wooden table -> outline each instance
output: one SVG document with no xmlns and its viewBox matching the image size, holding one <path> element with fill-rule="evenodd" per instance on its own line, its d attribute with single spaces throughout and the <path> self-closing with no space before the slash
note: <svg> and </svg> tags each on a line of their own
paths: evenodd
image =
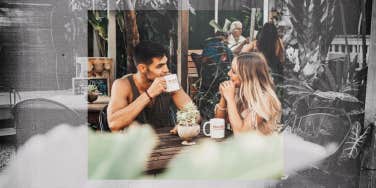
<svg viewBox="0 0 376 188">
<path fill-rule="evenodd" d="M 173 135 L 168 132 L 171 130 L 171 127 L 165 127 L 167 128 L 162 128 L 156 129 L 157 134 L 159 138 L 159 144 L 153 151 L 149 160 L 148 159 L 147 169 L 146 173 L 150 174 L 154 174 L 159 173 L 166 169 L 167 166 L 171 159 L 176 155 L 184 148 L 190 147 L 192 146 L 186 146 L 181 144 L 182 141 L 178 135 Z M 210 138 L 205 136 L 202 132 L 202 128 L 201 127 L 200 134 L 195 138 L 196 144 L 197 144 L 204 139 L 208 139 Z M 226 129 L 225 136 L 228 137 L 232 134 L 231 131 L 227 130 Z"/>
<path fill-rule="evenodd" d="M 173 135 L 168 132 L 173 128 L 169 127 L 165 127 L 167 128 L 162 128 L 156 129 L 157 134 L 159 138 L 159 145 L 154 149 L 148 162 L 147 168 L 147 172 L 150 173 L 158 173 L 165 169 L 169 161 L 185 147 L 191 147 L 189 146 L 185 146 L 181 144 L 182 141 L 178 135 Z M 201 130 L 197 139 L 196 137 L 196 141 L 200 138 L 204 137 L 202 133 L 201 134 Z"/>
</svg>

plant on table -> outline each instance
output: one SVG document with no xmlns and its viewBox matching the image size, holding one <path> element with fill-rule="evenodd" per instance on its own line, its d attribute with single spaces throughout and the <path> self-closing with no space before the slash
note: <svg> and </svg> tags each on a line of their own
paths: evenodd
<svg viewBox="0 0 376 188">
<path fill-rule="evenodd" d="M 98 95 L 98 87 L 95 85 L 89 84 L 88 87 L 87 91 L 88 89 L 87 98 L 88 102 L 90 102 L 90 103 L 95 101 L 96 99 L 97 101 Z"/>
<path fill-rule="evenodd" d="M 194 143 L 195 142 L 190 142 L 192 139 L 198 135 L 200 131 L 200 127 L 197 123 L 197 119 L 199 116 L 199 112 L 197 108 L 193 102 L 191 102 L 187 104 L 182 109 L 177 112 L 177 130 L 178 134 L 183 141 L 182 144 L 185 145 L 193 145 Z"/>
</svg>

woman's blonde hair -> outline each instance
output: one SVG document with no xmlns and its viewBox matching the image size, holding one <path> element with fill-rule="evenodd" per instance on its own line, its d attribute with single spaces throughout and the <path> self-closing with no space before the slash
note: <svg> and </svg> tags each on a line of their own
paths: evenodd
<svg viewBox="0 0 376 188">
<path fill-rule="evenodd" d="M 274 83 L 269 73 L 269 69 L 265 57 L 261 53 L 250 52 L 242 53 L 235 59 L 235 68 L 238 73 L 241 83 L 240 87 L 237 93 L 238 108 L 250 109 L 252 120 L 254 122 L 255 128 L 265 134 L 271 133 L 277 129 L 281 116 L 281 104 L 274 90 Z M 257 116 L 263 119 L 261 123 L 257 123 Z"/>
</svg>

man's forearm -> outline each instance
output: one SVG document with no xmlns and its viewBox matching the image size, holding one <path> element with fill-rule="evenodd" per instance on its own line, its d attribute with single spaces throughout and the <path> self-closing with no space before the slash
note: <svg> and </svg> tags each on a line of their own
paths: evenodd
<svg viewBox="0 0 376 188">
<path fill-rule="evenodd" d="M 150 101 L 149 97 L 144 93 L 143 93 L 131 103 L 127 106 L 111 114 L 109 120 L 109 127 L 110 127 L 112 131 L 118 131 L 123 129 L 132 123 Z"/>
</svg>

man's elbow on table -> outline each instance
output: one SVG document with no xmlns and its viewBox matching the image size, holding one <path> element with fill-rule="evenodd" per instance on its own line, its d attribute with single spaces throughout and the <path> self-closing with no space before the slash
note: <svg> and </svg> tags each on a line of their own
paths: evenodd
<svg viewBox="0 0 376 188">
<path fill-rule="evenodd" d="M 131 123 L 122 123 L 118 121 L 114 120 L 109 120 L 108 123 L 109 127 L 111 131 L 112 132 L 116 132 L 120 131 L 130 124 Z"/>
</svg>

